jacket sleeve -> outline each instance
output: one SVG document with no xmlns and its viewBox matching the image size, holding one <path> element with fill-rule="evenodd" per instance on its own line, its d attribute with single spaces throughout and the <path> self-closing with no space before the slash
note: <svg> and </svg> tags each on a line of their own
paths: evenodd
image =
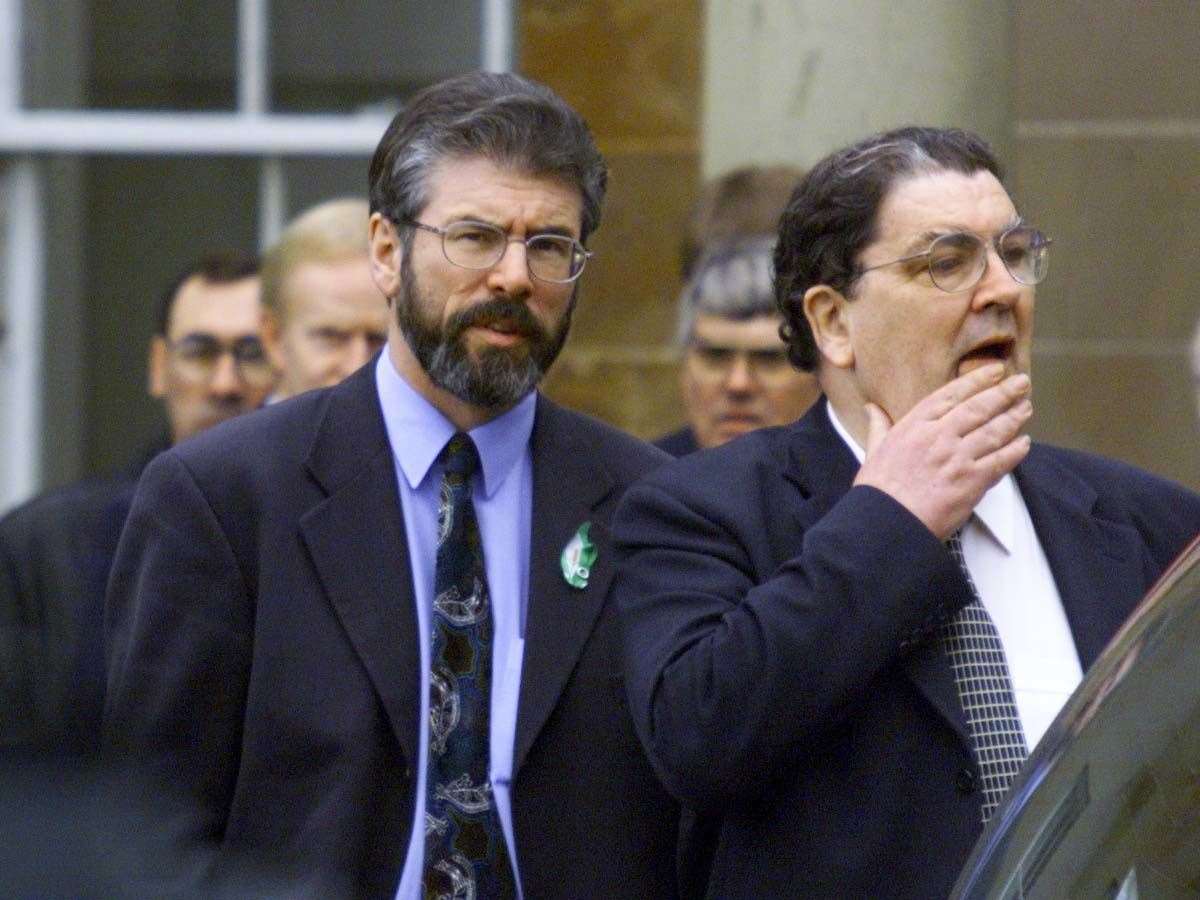
<svg viewBox="0 0 1200 900">
<path fill-rule="evenodd" d="M 105 617 L 107 680 L 104 731 L 104 755 L 134 778 L 131 790 L 145 793 L 164 812 L 155 819 L 172 832 L 164 838 L 181 851 L 220 840 L 225 825 L 238 766 L 242 721 L 250 665 L 253 619 L 251 596 L 229 543 L 206 498 L 183 462 L 171 451 L 154 460 L 143 476 L 121 539 L 109 584 Z"/>
<path fill-rule="evenodd" d="M 878 673 L 968 599 L 966 583 L 941 542 L 894 499 L 870 487 L 854 487 L 808 528 L 781 535 L 780 529 L 796 528 L 751 505 L 766 493 L 741 484 L 736 496 L 708 479 L 681 479 L 670 468 L 632 488 L 618 510 L 615 525 L 619 566 L 614 588 L 623 619 L 626 680 L 635 724 L 654 765 L 669 790 L 688 804 L 704 810 L 749 800 L 767 790 L 781 767 L 798 767 Z M 772 559 L 763 547 L 791 546 L 791 558 Z"/>
</svg>

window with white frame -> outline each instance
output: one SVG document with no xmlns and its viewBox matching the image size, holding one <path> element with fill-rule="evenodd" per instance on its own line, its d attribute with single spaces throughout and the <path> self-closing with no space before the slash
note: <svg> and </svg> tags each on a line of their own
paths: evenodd
<svg viewBox="0 0 1200 900">
<path fill-rule="evenodd" d="M 315 4 L 281 0 L 0 0 L 0 434 L 0 512 L 46 485 L 119 467 L 160 427 L 160 411 L 145 395 L 145 358 L 155 297 L 172 274 L 210 247 L 265 247 L 295 212 L 330 196 L 366 193 L 366 162 L 394 110 L 418 88 L 456 72 L 477 68 L 512 68 L 512 0 L 361 0 L 352 4 Z"/>
</svg>

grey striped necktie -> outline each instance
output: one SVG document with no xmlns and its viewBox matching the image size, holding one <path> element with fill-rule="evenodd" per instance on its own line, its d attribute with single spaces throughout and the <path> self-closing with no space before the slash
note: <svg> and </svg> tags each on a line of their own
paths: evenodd
<svg viewBox="0 0 1200 900">
<path fill-rule="evenodd" d="M 970 588 L 973 599 L 940 627 L 940 637 L 948 655 L 982 781 L 982 821 L 986 824 L 998 806 L 1027 756 L 1028 751 L 1013 692 L 1012 680 L 1003 647 L 993 620 L 981 602 L 978 590 L 966 566 L 959 531 L 946 541 L 947 547 L 958 563 Z"/>
</svg>

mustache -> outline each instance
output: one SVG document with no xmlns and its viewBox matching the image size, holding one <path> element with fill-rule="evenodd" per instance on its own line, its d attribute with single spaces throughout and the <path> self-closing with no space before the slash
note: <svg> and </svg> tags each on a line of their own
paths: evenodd
<svg viewBox="0 0 1200 900">
<path fill-rule="evenodd" d="M 524 302 L 508 297 L 497 297 L 480 303 L 452 315 L 446 324 L 446 333 L 451 340 L 455 340 L 470 327 L 485 327 L 500 321 L 510 324 L 517 330 L 540 341 L 548 338 L 545 330 Z"/>
</svg>

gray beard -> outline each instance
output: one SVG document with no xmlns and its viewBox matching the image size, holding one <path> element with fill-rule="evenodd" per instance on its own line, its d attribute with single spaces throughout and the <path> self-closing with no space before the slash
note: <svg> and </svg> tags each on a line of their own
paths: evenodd
<svg viewBox="0 0 1200 900">
<path fill-rule="evenodd" d="M 441 328 L 422 317 L 422 310 L 428 308 L 408 261 L 401 262 L 401 291 L 396 300 L 396 319 L 407 344 L 433 384 L 465 403 L 488 409 L 510 407 L 535 388 L 559 354 L 566 340 L 576 299 L 575 289 L 560 324 L 553 334 L 547 332 L 529 310 L 524 302 L 506 297 L 494 298 L 457 313 Z M 470 326 L 502 318 L 512 322 L 528 337 L 526 346 L 511 350 L 496 347 L 483 349 L 473 360 L 462 337 Z"/>
</svg>

